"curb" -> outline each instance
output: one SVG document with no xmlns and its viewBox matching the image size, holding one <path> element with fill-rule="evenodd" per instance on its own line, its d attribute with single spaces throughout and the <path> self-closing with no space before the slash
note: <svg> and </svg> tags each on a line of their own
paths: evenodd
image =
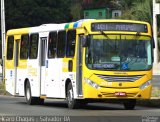
<svg viewBox="0 0 160 122">
<path fill-rule="evenodd" d="M 155 99 L 145 100 L 137 100 L 137 105 L 148 107 L 160 107 L 160 99 L 155 98 L 157 99 L 153 98 Z"/>
</svg>

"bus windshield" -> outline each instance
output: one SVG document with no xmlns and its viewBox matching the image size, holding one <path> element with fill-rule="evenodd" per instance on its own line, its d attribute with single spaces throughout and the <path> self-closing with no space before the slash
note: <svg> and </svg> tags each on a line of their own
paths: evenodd
<svg viewBox="0 0 160 122">
<path fill-rule="evenodd" d="M 88 41 L 88 45 L 86 49 L 85 57 L 86 65 L 89 69 L 96 70 L 108 70 L 123 71 L 121 70 L 131 71 L 148 70 L 152 68 L 152 60 L 151 37 L 146 36 L 128 35 L 90 35 L 90 39 Z"/>
</svg>

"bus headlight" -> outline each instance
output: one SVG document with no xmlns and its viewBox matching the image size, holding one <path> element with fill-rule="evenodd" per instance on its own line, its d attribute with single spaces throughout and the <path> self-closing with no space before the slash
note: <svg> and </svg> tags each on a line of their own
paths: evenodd
<svg viewBox="0 0 160 122">
<path fill-rule="evenodd" d="M 151 84 L 151 80 L 150 80 L 146 82 L 140 86 L 140 89 L 144 89 L 150 85 Z"/>
<path fill-rule="evenodd" d="M 84 81 L 88 84 L 97 89 L 99 88 L 99 85 L 95 83 L 89 79 L 88 78 L 84 78 Z"/>
</svg>

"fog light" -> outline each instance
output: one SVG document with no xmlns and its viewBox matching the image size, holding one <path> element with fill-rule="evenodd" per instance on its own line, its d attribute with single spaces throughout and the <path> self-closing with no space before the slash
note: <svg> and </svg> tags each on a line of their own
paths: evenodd
<svg viewBox="0 0 160 122">
<path fill-rule="evenodd" d="M 97 89 L 99 88 L 99 85 L 87 78 L 84 78 L 84 81 L 88 84 Z"/>
<path fill-rule="evenodd" d="M 102 95 L 100 94 L 98 94 L 98 97 L 102 97 Z"/>
</svg>

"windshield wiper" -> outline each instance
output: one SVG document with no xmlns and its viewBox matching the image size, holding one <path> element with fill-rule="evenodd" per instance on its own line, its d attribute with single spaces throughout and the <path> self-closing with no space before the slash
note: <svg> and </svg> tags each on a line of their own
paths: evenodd
<svg viewBox="0 0 160 122">
<path fill-rule="evenodd" d="M 108 39 L 110 39 L 107 34 L 103 33 L 105 32 L 101 30 L 100 33 L 103 35 Z"/>
<path fill-rule="evenodd" d="M 135 37 L 134 39 L 137 40 L 138 40 L 138 39 L 141 35 L 141 33 L 140 32 L 136 32 Z"/>
</svg>

